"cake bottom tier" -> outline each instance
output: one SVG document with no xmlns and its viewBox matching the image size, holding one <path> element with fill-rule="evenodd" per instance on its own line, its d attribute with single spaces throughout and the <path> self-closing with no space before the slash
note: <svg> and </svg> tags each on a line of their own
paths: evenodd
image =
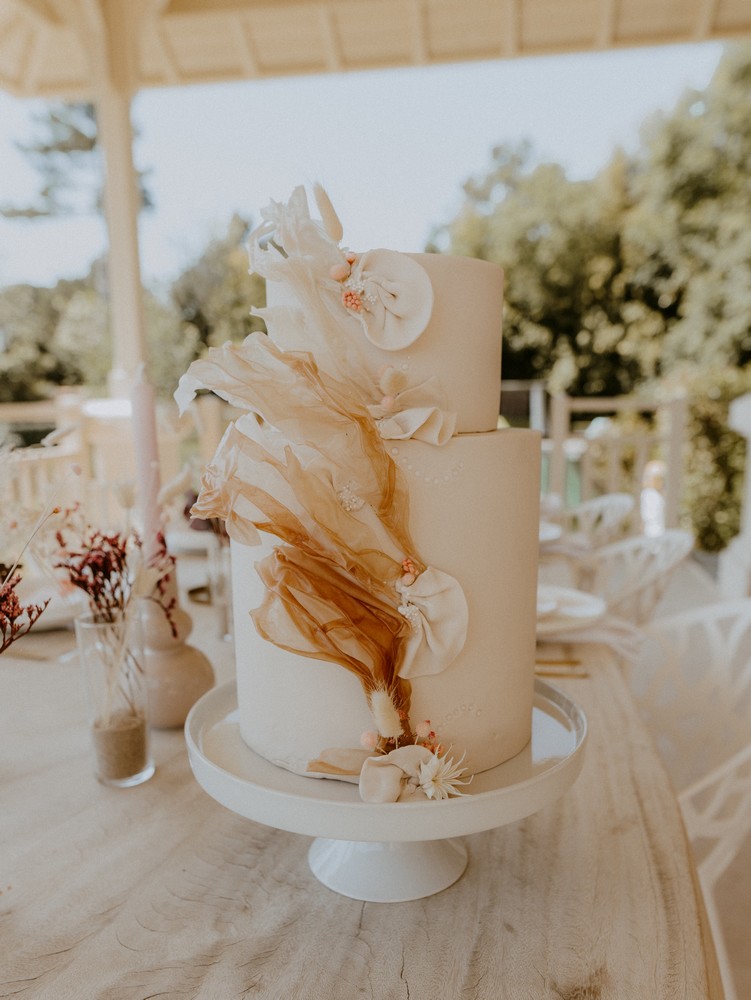
<svg viewBox="0 0 751 1000">
<path fill-rule="evenodd" d="M 413 725 L 427 719 L 445 748 L 471 772 L 489 769 L 518 753 L 530 739 L 534 676 L 539 505 L 540 441 L 538 433 L 516 428 L 457 436 L 441 449 L 413 441 L 388 443 L 388 451 L 410 487 L 410 530 L 422 560 L 459 580 L 468 603 L 469 621 L 466 644 L 454 662 L 440 674 L 413 677 L 410 716 Z M 260 605 L 264 589 L 253 567 L 276 543 L 269 538 L 261 547 L 231 546 L 239 713 L 242 738 L 258 754 L 280 766 L 300 773 L 326 749 L 359 747 L 361 733 L 374 727 L 361 686 L 356 678 L 338 664 L 293 655 L 259 638 L 248 612 Z"/>
</svg>

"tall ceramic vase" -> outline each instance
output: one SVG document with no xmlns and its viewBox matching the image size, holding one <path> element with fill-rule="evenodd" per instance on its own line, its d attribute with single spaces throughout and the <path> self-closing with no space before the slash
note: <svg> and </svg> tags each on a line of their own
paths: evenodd
<svg viewBox="0 0 751 1000">
<path fill-rule="evenodd" d="M 215 678 L 212 666 L 205 654 L 186 641 L 192 629 L 192 620 L 177 602 L 177 589 L 173 573 L 165 592 L 167 599 L 176 598 L 169 620 L 159 603 L 147 599 L 142 602 L 145 656 L 144 661 L 151 725 L 158 729 L 182 728 L 192 705 L 213 686 Z"/>
</svg>

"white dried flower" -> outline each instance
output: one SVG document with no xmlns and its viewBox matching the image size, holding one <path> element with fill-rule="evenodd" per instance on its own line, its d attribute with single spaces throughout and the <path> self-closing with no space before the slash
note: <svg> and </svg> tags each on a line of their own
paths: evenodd
<svg viewBox="0 0 751 1000">
<path fill-rule="evenodd" d="M 467 769 L 461 766 L 464 756 L 455 764 L 453 758 L 433 754 L 427 762 L 421 762 L 419 768 L 418 782 L 421 789 L 428 798 L 439 800 L 446 799 L 453 795 L 460 796 L 465 794 L 457 786 L 470 784 L 471 779 L 461 779 Z"/>
</svg>

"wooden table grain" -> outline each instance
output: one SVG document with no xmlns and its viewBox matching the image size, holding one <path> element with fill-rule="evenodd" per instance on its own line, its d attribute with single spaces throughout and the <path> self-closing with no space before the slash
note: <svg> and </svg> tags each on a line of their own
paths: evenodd
<svg viewBox="0 0 751 1000">
<path fill-rule="evenodd" d="M 722 991 L 675 796 L 613 660 L 603 648 L 582 651 L 588 676 L 553 680 L 587 713 L 590 733 L 583 770 L 574 787 L 555 803 L 518 823 L 467 838 L 469 866 L 459 882 L 431 898 L 396 904 L 363 903 L 337 895 L 320 884 L 307 868 L 309 838 L 271 829 L 231 813 L 208 796 L 191 776 L 182 731 L 155 732 L 156 775 L 141 787 L 108 789 L 94 779 L 77 658 L 41 660 L 4 655 L 0 664 L 0 996 L 42 1000 L 226 1000 L 249 997 L 265 1000 L 690 1000 L 721 1000 Z M 231 676 L 231 647 L 215 641 L 212 652 L 220 681 Z M 40 636 L 35 646 L 17 646 L 27 657 L 44 646 Z"/>
</svg>

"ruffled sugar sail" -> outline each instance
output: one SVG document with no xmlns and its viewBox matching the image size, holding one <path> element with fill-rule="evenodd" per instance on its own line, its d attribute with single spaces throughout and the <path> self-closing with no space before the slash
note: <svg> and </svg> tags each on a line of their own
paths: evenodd
<svg viewBox="0 0 751 1000">
<path fill-rule="evenodd" d="M 299 655 L 325 659 L 343 666 L 357 677 L 364 691 L 380 734 L 379 746 L 384 750 L 414 741 L 408 718 L 411 690 L 409 682 L 399 677 L 398 672 L 405 622 L 393 607 L 326 560 L 313 557 L 297 549 L 281 545 L 259 563 L 257 569 L 266 589 L 263 604 L 251 614 L 259 634 L 269 641 Z M 382 704 L 384 700 L 390 707 L 389 714 Z M 388 718 L 388 726 L 383 725 L 384 718 Z"/>
<path fill-rule="evenodd" d="M 462 589 L 453 577 L 413 559 L 399 560 L 399 552 L 414 547 L 408 534 L 396 532 L 389 536 L 368 505 L 343 503 L 342 492 L 337 494 L 328 469 L 313 456 L 306 467 L 274 431 L 247 419 L 241 422 L 245 432 L 230 426 L 214 461 L 204 472 L 202 493 L 193 511 L 197 516 L 224 518 L 233 539 L 248 544 L 255 542 L 260 529 L 316 559 L 325 559 L 335 568 L 382 598 L 393 611 L 395 592 L 398 596 L 396 610 L 408 628 L 402 630 L 397 671 L 403 679 L 443 671 L 455 659 L 463 645 L 468 622 L 468 609 Z M 248 436 L 251 429 L 260 437 L 260 441 Z M 281 454 L 271 454 L 275 445 Z"/>
<path fill-rule="evenodd" d="M 323 226 L 327 234 L 334 243 L 339 244 L 343 237 L 343 228 L 340 220 L 327 194 L 319 183 L 314 186 L 314 194 L 317 206 L 321 214 Z"/>
<path fill-rule="evenodd" d="M 358 324 L 341 304 L 341 284 L 330 276 L 332 270 L 346 265 L 346 253 L 328 233 L 324 224 L 311 218 L 304 189 L 298 186 L 286 204 L 273 202 L 261 211 L 262 224 L 250 234 L 248 245 L 251 271 L 271 282 L 292 290 L 292 302 L 252 311 L 264 320 L 275 342 L 285 350 L 304 350 L 312 353 L 325 371 L 342 376 L 365 393 L 370 379 L 358 338 L 351 335 Z"/>
<path fill-rule="evenodd" d="M 234 405 L 250 412 L 229 428 L 203 478 L 201 493 L 192 513 L 197 517 L 223 517 L 231 538 L 246 543 L 255 541 L 254 531 L 268 531 L 286 543 L 258 566 L 268 597 L 253 616 L 260 634 L 283 649 L 341 664 L 357 675 L 369 701 L 373 691 L 385 691 L 404 720 L 404 739 L 408 738 L 409 683 L 397 676 L 410 626 L 398 611 L 395 585 L 402 573 L 400 560 L 409 552 L 421 572 L 423 568 L 408 531 L 408 495 L 364 405 L 348 388 L 320 372 L 310 356 L 280 352 L 264 335 L 255 334 L 241 346 L 229 345 L 210 351 L 206 359 L 194 363 L 175 394 L 184 407 L 198 388 L 211 388 Z M 370 522 L 347 508 L 338 497 L 350 483 L 373 516 Z M 251 414 L 260 414 L 274 429 L 258 422 Z"/>
<path fill-rule="evenodd" d="M 396 524 L 389 547 L 393 554 L 382 551 L 387 533 L 376 517 L 358 519 L 342 502 L 326 469 L 316 465 L 314 458 L 304 467 L 292 448 L 265 426 L 246 419 L 242 425 L 259 435 L 270 448 L 234 427 L 229 428 L 214 460 L 203 473 L 201 493 L 193 509 L 194 516 L 223 517 L 231 538 L 244 544 L 257 544 L 259 530 L 275 535 L 282 541 L 318 558 L 325 558 L 375 591 L 391 597 L 400 571 L 399 544 L 410 545 L 408 536 Z M 275 445 L 283 451 L 277 456 L 269 449 Z"/>
<path fill-rule="evenodd" d="M 425 270 L 407 256 L 380 250 L 358 255 L 340 248 L 341 224 L 324 192 L 316 191 L 322 222 L 311 219 L 304 190 L 298 187 L 287 204 L 273 203 L 262 211 L 263 223 L 250 237 L 251 269 L 290 291 L 292 297 L 261 311 L 271 335 L 251 334 L 243 344 L 212 349 L 183 376 L 175 396 L 183 410 L 198 389 L 209 388 L 245 413 L 226 433 L 204 477 L 194 516 L 223 518 L 234 541 L 255 545 L 261 531 L 278 537 L 280 544 L 256 566 L 266 591 L 263 602 L 252 614 L 258 633 L 283 650 L 339 664 L 358 677 L 380 732 L 379 749 L 386 752 L 415 739 L 409 724 L 410 681 L 406 678 L 445 669 L 462 647 L 466 632 L 466 602 L 458 582 L 421 561 L 409 532 L 408 492 L 382 441 L 387 438 L 417 438 L 435 444 L 445 443 L 455 431 L 455 417 L 442 409 L 442 394 L 435 378 L 413 386 L 404 375 L 370 372 L 361 346 L 364 338 L 384 350 L 401 350 L 416 340 L 427 326 L 432 310 L 432 286 Z"/>
<path fill-rule="evenodd" d="M 347 380 L 367 400 L 382 437 L 393 440 L 413 438 L 442 446 L 455 434 L 456 415 L 447 409 L 446 399 L 437 378 L 410 384 L 406 373 L 400 373 L 405 381 L 396 393 L 382 386 L 379 372 L 371 370 L 362 348 L 365 340 L 386 351 L 403 350 L 423 334 L 433 310 L 433 288 L 423 267 L 406 255 L 381 249 L 358 255 L 339 247 L 342 227 L 324 191 L 316 189 L 316 200 L 324 221 L 311 219 L 304 189 L 297 188 L 287 204 L 274 203 L 262 212 L 263 222 L 249 237 L 251 269 L 288 293 L 281 302 L 253 312 L 265 321 L 272 339 L 285 350 L 311 351 L 320 367 Z"/>
<path fill-rule="evenodd" d="M 411 691 L 409 682 L 398 677 L 399 665 L 408 647 L 402 640 L 409 626 L 384 595 L 390 590 L 383 584 L 376 588 L 358 581 L 369 580 L 380 565 L 386 575 L 398 571 L 398 564 L 382 553 L 366 548 L 363 563 L 349 547 L 334 548 L 335 559 L 321 549 L 331 547 L 331 535 L 321 529 L 310 535 L 303 522 L 311 516 L 300 508 L 296 514 L 270 493 L 233 475 L 223 480 L 225 489 L 212 488 L 213 470 L 210 466 L 206 474 L 210 485 L 193 509 L 194 515 L 226 516 L 229 535 L 244 542 L 260 529 L 291 543 L 278 546 L 256 566 L 266 592 L 261 606 L 250 612 L 259 635 L 281 648 L 300 655 L 337 663 L 353 673 L 360 681 L 369 704 L 375 692 L 385 693 L 403 720 L 399 735 L 390 732 L 384 746 L 392 746 L 411 739 L 407 718 Z M 258 520 L 248 520 L 251 509 L 258 511 Z M 297 465 L 292 455 L 288 453 L 291 468 Z"/>
<path fill-rule="evenodd" d="M 273 437 L 302 458 L 307 475 L 318 469 L 328 477 L 335 496 L 354 483 L 356 495 L 371 507 L 393 541 L 396 552 L 416 557 L 408 529 L 408 494 L 361 398 L 348 386 L 322 372 L 309 354 L 280 351 L 265 334 L 253 333 L 240 345 L 229 344 L 210 349 L 206 357 L 193 363 L 180 381 L 175 397 L 182 412 L 199 389 L 209 388 L 237 408 L 260 416 L 276 433 L 265 437 L 268 443 Z M 219 480 L 228 461 L 226 452 L 238 446 L 237 436 L 222 442 L 213 463 Z M 309 506 L 305 485 L 297 483 L 297 505 L 302 508 Z M 207 514 L 199 498 L 195 516 L 228 516 L 220 513 Z M 243 429 L 253 436 L 264 433 L 246 420 Z M 257 480 L 248 474 L 243 477 L 249 487 Z"/>
</svg>

